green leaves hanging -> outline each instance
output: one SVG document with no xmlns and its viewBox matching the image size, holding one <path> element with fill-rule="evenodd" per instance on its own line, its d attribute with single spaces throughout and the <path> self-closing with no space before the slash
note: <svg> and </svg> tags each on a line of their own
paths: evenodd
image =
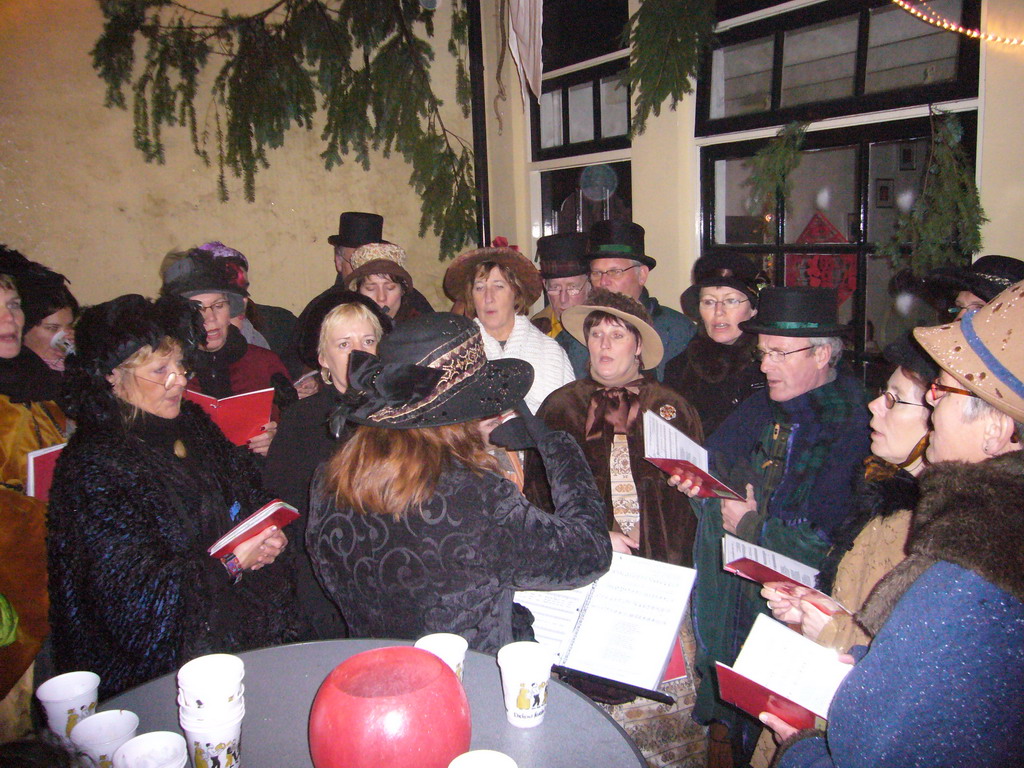
<svg viewBox="0 0 1024 768">
<path fill-rule="evenodd" d="M 774 242 L 776 223 L 776 212 L 779 204 L 787 207 L 792 191 L 790 176 L 802 159 L 802 149 L 807 127 L 807 123 L 790 123 L 782 128 L 777 135 L 753 155 L 747 163 L 751 172 L 744 184 L 750 188 L 748 210 L 763 222 L 765 234 L 769 241 Z"/>
<path fill-rule="evenodd" d="M 682 96 L 694 92 L 691 80 L 696 77 L 701 56 L 710 43 L 712 32 L 713 3 L 706 0 L 643 0 L 629 21 L 624 34 L 624 44 L 631 48 L 630 63 L 626 77 L 634 99 L 633 134 L 643 134 L 650 114 L 658 116 L 666 99 L 671 99 L 670 108 L 674 110 Z"/>
<path fill-rule="evenodd" d="M 973 254 L 981 249 L 981 226 L 986 220 L 975 182 L 973 169 L 962 146 L 963 129 L 956 115 L 935 110 L 932 115 L 932 136 L 929 159 L 924 178 L 922 194 L 910 211 L 899 215 L 892 237 L 878 248 L 878 255 L 889 258 L 896 267 L 908 267 L 916 277 L 921 277 L 937 267 L 969 265 Z"/>
<path fill-rule="evenodd" d="M 433 12 L 424 10 L 417 0 L 277 0 L 256 14 L 204 13 L 172 0 L 99 0 L 106 22 L 92 53 L 94 67 L 106 84 L 106 106 L 127 108 L 125 89 L 132 88 L 135 145 L 149 162 L 164 163 L 163 127 L 187 126 L 194 151 L 206 164 L 218 164 L 220 199 L 227 200 L 226 170 L 242 179 L 247 201 L 255 200 L 255 174 L 269 165 L 267 150 L 280 147 L 293 126 L 310 130 L 319 107 L 325 111 L 323 160 L 328 171 L 351 153 L 364 169 L 369 169 L 371 151 L 398 152 L 411 167 L 410 185 L 422 199 L 420 236 L 430 230 L 441 239 L 441 258 L 451 257 L 476 237 L 472 147 L 446 127 L 439 112 L 443 102 L 431 88 Z M 462 0 L 452 0 L 452 31 L 447 50 L 456 58 L 456 99 L 465 117 L 469 115 L 469 81 L 465 63 L 468 17 Z M 201 75 L 209 62 L 218 61 L 218 68 L 197 119 Z M 146 42 L 145 59 L 137 65 L 134 50 L 138 39 Z"/>
</svg>

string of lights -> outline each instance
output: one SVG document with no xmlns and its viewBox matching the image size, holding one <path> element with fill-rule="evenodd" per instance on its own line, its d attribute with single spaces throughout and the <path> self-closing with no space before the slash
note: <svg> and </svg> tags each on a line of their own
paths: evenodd
<svg viewBox="0 0 1024 768">
<path fill-rule="evenodd" d="M 1016 46 L 1024 45 L 1024 39 L 999 35 L 983 31 L 979 29 L 970 29 L 949 20 L 929 8 L 924 10 L 919 6 L 923 4 L 916 5 L 908 0 L 890 0 L 897 6 L 919 19 L 939 28 L 983 41 Z"/>
</svg>

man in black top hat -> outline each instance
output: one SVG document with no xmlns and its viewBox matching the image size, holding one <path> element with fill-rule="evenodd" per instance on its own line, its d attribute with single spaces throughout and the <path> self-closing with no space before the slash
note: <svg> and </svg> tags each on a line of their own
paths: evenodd
<svg viewBox="0 0 1024 768">
<path fill-rule="evenodd" d="M 818 569 L 830 545 L 831 536 L 852 512 L 853 487 L 870 447 L 869 413 L 863 388 L 855 378 L 838 370 L 845 328 L 838 323 L 836 293 L 829 288 L 767 288 L 760 294 L 758 315 L 740 324 L 744 331 L 758 334 L 757 352 L 768 386 L 750 396 L 722 424 L 707 441 L 711 473 L 747 498 L 741 500 L 693 499 L 699 519 L 695 556 L 698 577 L 693 599 L 694 626 L 698 636 L 698 670 L 702 676 L 694 716 L 699 722 L 727 724 L 741 753 L 753 748 L 761 724 L 717 700 L 714 693 L 715 661 L 731 665 L 758 612 L 769 613 L 759 595 L 760 584 L 746 583 L 721 569 L 722 537 L 727 532 Z"/>
<path fill-rule="evenodd" d="M 664 346 L 664 357 L 656 370 L 657 380 L 663 380 L 665 363 L 682 352 L 696 332 L 696 325 L 678 311 L 660 305 L 658 301 L 650 296 L 645 286 L 649 273 L 657 264 L 656 260 L 645 253 L 644 244 L 645 229 L 637 224 L 617 219 L 597 221 L 590 229 L 587 258 L 590 266 L 590 280 L 593 288 L 602 288 L 626 295 L 640 302 L 648 312 Z M 570 352 L 570 359 L 575 371 L 579 362 Z"/>
<path fill-rule="evenodd" d="M 562 313 L 569 308 L 583 303 L 590 294 L 589 265 L 586 258 L 588 237 L 585 233 L 567 232 L 539 238 L 537 242 L 537 255 L 548 305 L 532 317 L 531 321 L 539 330 L 555 339 L 566 352 L 573 364 L 574 372 L 577 378 L 584 378 L 586 374 L 587 349 L 566 331 L 561 324 Z"/>
</svg>

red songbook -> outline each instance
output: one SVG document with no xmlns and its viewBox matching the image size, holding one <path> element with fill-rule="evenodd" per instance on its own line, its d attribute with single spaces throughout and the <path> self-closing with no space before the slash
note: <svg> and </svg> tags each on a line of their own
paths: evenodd
<svg viewBox="0 0 1024 768">
<path fill-rule="evenodd" d="M 694 484 L 699 486 L 697 497 L 742 500 L 746 497 L 740 494 L 691 462 L 683 459 L 655 458 L 646 457 L 644 458 L 669 475 L 677 475 L 684 479 L 691 479 Z"/>
<path fill-rule="evenodd" d="M 756 718 L 762 712 L 768 712 L 779 717 L 790 725 L 801 730 L 815 728 L 816 718 L 814 713 L 802 706 L 737 672 L 726 665 L 716 662 L 716 667 L 720 696 L 722 700 L 739 708 Z"/>
<path fill-rule="evenodd" d="M 276 526 L 281 529 L 300 516 L 297 509 L 281 500 L 277 499 L 265 505 L 236 525 L 213 544 L 208 550 L 209 554 L 214 557 L 222 557 L 233 551 L 238 545 L 257 535 L 271 526 Z"/>
<path fill-rule="evenodd" d="M 32 451 L 27 454 L 27 475 L 25 491 L 26 495 L 30 496 L 48 503 L 50 488 L 52 484 L 56 462 L 66 444 L 62 443 L 57 445 Z"/>
<path fill-rule="evenodd" d="M 217 399 L 191 390 L 186 390 L 184 394 L 185 398 L 199 405 L 220 428 L 229 441 L 236 445 L 245 445 L 249 439 L 259 434 L 261 429 L 270 419 L 274 393 L 274 388 L 268 388 L 221 399 Z"/>
</svg>

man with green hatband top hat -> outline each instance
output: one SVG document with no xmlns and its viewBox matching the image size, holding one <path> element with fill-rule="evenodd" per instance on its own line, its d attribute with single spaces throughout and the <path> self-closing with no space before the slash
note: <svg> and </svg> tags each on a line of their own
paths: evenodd
<svg viewBox="0 0 1024 768">
<path fill-rule="evenodd" d="M 586 348 L 565 330 L 561 322 L 562 313 L 570 308 L 584 303 L 590 294 L 589 265 L 586 258 L 588 237 L 584 232 L 565 232 L 539 238 L 537 242 L 537 255 L 548 305 L 531 318 L 531 322 L 542 332 L 555 339 L 566 352 L 572 363 L 576 379 L 585 378 L 587 374 L 585 364 L 588 354 Z"/>
<path fill-rule="evenodd" d="M 722 539 L 726 532 L 817 568 L 830 546 L 832 534 L 852 512 L 853 485 L 870 447 L 869 415 L 864 390 L 856 379 L 839 368 L 846 328 L 838 324 L 836 292 L 823 288 L 766 288 L 760 295 L 759 314 L 740 324 L 743 331 L 759 335 L 756 350 L 768 386 L 748 398 L 728 417 L 706 443 L 712 474 L 746 497 L 742 500 L 692 499 L 699 521 L 694 553 L 698 576 L 691 605 L 698 646 L 697 667 L 701 679 L 694 716 L 699 722 L 712 724 L 712 740 L 724 740 L 727 727 L 737 764 L 745 764 L 756 742 L 761 723 L 716 699 L 714 662 L 732 664 L 758 613 L 769 613 L 759 594 L 760 586 L 721 570 Z M 673 478 L 669 481 L 693 496 L 691 483 Z"/>
<path fill-rule="evenodd" d="M 696 333 L 696 325 L 678 311 L 662 306 L 648 292 L 645 287 L 649 274 L 657 265 L 656 260 L 645 253 L 644 242 L 645 231 L 643 227 L 632 222 L 614 219 L 598 221 L 590 229 L 588 250 L 586 257 L 589 262 L 590 281 L 594 289 L 601 288 L 623 294 L 641 303 L 649 314 L 664 346 L 664 358 L 656 370 L 657 380 L 663 380 L 666 361 L 674 358 L 682 352 Z M 586 360 L 586 349 L 581 352 L 570 353 L 570 361 L 576 371 Z"/>
</svg>

